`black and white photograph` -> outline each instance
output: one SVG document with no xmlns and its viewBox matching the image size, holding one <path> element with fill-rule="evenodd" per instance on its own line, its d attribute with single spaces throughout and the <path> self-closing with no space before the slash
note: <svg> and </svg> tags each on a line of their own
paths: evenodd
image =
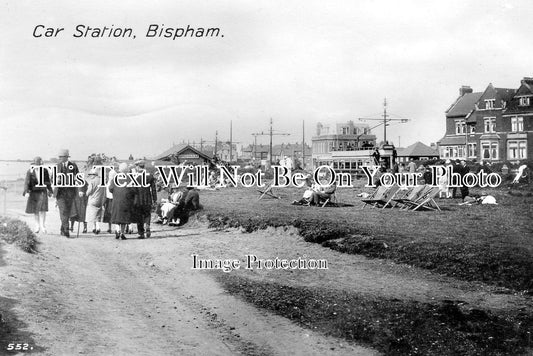
<svg viewBox="0 0 533 356">
<path fill-rule="evenodd" d="M 2 0 L 0 12 L 0 355 L 263 355 L 533 355 L 533 61 L 533 3 L 526 0 L 447 1 L 189 0 L 124 1 Z"/>
</svg>

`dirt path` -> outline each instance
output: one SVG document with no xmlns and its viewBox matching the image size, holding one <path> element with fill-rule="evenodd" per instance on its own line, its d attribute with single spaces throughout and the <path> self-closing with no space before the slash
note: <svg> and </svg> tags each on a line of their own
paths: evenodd
<svg viewBox="0 0 533 356">
<path fill-rule="evenodd" d="M 328 270 L 234 270 L 232 274 L 290 285 L 318 286 L 336 289 L 343 289 L 387 297 L 422 301 L 452 299 L 489 309 L 513 309 L 523 306 L 531 307 L 531 301 L 511 294 L 502 294 L 495 288 L 458 281 L 406 266 L 401 266 L 385 261 L 338 253 L 315 244 L 306 243 L 294 233 L 274 229 L 252 234 L 243 234 L 235 230 L 224 232 L 209 230 L 201 223 L 194 223 L 187 227 L 178 229 L 154 225 L 154 238 L 139 240 L 133 235 L 126 241 L 115 240 L 113 236 L 85 234 L 76 239 L 67 239 L 56 234 L 40 235 L 40 254 L 28 255 L 10 246 L 4 246 L 6 266 L 0 267 L 0 296 L 17 300 L 16 314 L 25 323 L 42 355 L 88 354 L 93 355 L 231 355 L 235 354 L 294 355 L 363 355 L 376 354 L 373 350 L 354 345 L 301 328 L 285 319 L 254 307 L 224 292 L 214 280 L 214 274 L 225 272 L 192 270 L 192 254 L 197 254 L 202 258 L 243 260 L 248 253 L 268 260 L 277 257 L 289 259 L 303 256 L 328 260 Z M 51 231 L 58 226 L 57 212 L 50 211 L 48 226 Z M 28 217 L 13 209 L 9 213 L 30 222 Z"/>
<path fill-rule="evenodd" d="M 54 234 L 40 235 L 39 255 L 28 255 L 11 246 L 4 245 L 6 266 L 0 267 L 1 296 L 19 301 L 15 309 L 19 320 L 24 321 L 35 342 L 34 349 L 38 354 L 51 355 L 87 354 L 92 355 L 222 355 L 245 354 L 256 355 L 313 354 L 366 355 L 376 353 L 372 350 L 356 346 L 303 329 L 283 318 L 255 308 L 225 293 L 214 281 L 212 273 L 221 272 L 192 271 L 192 253 L 203 252 L 205 248 L 214 252 L 221 234 L 199 227 L 178 230 L 156 227 L 153 239 L 139 240 L 133 235 L 126 241 L 115 240 L 114 236 L 85 234 L 76 239 L 67 239 Z M 53 210 L 48 219 L 49 230 L 59 222 Z M 9 213 L 31 223 L 30 219 L 15 209 Z M 12 340 L 23 344 L 26 340 Z"/>
</svg>

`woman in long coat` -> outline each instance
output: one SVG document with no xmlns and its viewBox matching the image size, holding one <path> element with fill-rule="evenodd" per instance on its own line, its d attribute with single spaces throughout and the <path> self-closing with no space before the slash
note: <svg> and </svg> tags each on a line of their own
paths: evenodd
<svg viewBox="0 0 533 356">
<path fill-rule="evenodd" d="M 88 200 L 86 214 L 86 223 L 93 223 L 93 234 L 100 234 L 100 227 L 99 223 L 102 221 L 103 215 L 104 205 L 106 197 L 106 186 L 100 186 L 100 178 L 99 180 L 97 169 L 93 168 L 88 175 L 88 187 L 86 193 Z"/>
<path fill-rule="evenodd" d="M 70 231 L 73 231 L 75 222 L 82 223 L 83 221 L 83 233 L 87 233 L 86 211 L 88 199 L 86 193 L 88 186 L 87 182 L 85 182 L 84 186 L 78 188 L 78 194 L 75 198 L 73 202 L 70 214 L 70 220 L 71 224 Z"/>
<path fill-rule="evenodd" d="M 24 188 L 23 195 L 28 197 L 25 213 L 30 214 L 34 214 L 35 220 L 35 233 L 41 232 L 46 233 L 45 223 L 46 219 L 46 213 L 48 210 L 48 196 L 51 196 L 53 192 L 48 169 L 43 167 L 43 178 L 42 187 L 38 187 L 38 176 L 40 172 L 39 166 L 43 164 L 41 157 L 35 157 L 32 163 L 32 167 L 27 171 Z"/>
<path fill-rule="evenodd" d="M 116 239 L 126 239 L 125 234 L 127 225 L 134 221 L 132 215 L 135 196 L 135 187 L 128 187 L 129 179 L 120 180 L 121 185 L 117 185 L 113 180 L 110 184 L 109 190 L 113 195 L 113 203 L 111 209 L 111 222 L 120 226 L 120 232 L 116 232 Z M 119 167 L 119 174 L 122 173 L 126 174 L 130 171 L 128 165 L 125 163 L 121 163 Z"/>
</svg>

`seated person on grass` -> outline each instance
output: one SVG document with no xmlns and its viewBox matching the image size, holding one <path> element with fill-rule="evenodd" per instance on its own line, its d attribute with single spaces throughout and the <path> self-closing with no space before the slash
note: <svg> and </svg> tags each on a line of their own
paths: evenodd
<svg viewBox="0 0 533 356">
<path fill-rule="evenodd" d="M 312 201 L 314 191 L 312 188 L 308 187 L 300 200 L 294 200 L 292 203 L 292 205 L 310 205 Z"/>
<path fill-rule="evenodd" d="M 173 224 L 178 224 L 176 225 L 181 226 L 188 222 L 189 216 L 191 211 L 199 210 L 203 208 L 199 201 L 199 192 L 193 187 L 187 187 L 183 193 L 178 203 L 175 208 L 172 212 L 172 218 Z"/>
<path fill-rule="evenodd" d="M 331 184 L 332 185 L 321 187 L 322 186 L 317 186 L 318 189 L 315 189 L 313 192 L 312 199 L 312 203 L 317 206 L 324 202 L 332 197 L 336 190 L 336 185 L 335 183 Z"/>
<path fill-rule="evenodd" d="M 169 195 L 168 199 L 162 199 L 160 204 L 157 207 L 156 212 L 159 217 L 158 223 L 168 224 L 173 218 L 174 212 L 178 205 L 184 193 L 180 191 L 177 186 L 173 186 Z"/>
</svg>

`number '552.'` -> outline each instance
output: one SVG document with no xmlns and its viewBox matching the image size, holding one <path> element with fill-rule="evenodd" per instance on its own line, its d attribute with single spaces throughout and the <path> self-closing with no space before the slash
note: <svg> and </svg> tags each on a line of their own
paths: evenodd
<svg viewBox="0 0 533 356">
<path fill-rule="evenodd" d="M 13 350 L 17 351 L 26 350 L 30 350 L 30 348 L 29 344 L 25 343 L 10 343 L 9 345 L 8 343 L 7 350 L 9 351 Z"/>
</svg>

